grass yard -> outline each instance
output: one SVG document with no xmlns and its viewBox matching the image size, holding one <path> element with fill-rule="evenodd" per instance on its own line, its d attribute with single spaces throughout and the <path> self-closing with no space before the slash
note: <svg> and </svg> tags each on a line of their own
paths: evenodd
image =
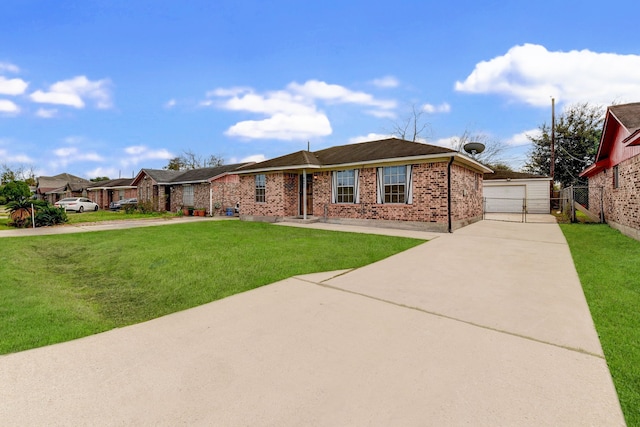
<svg viewBox="0 0 640 427">
<path fill-rule="evenodd" d="M 202 222 L 88 233 L 26 237 L 2 238 L 0 244 L 0 355 L 65 341 L 140 322 L 199 305 L 300 274 L 360 267 L 420 244 L 423 240 L 395 237 L 325 231 L 251 222 L 229 221 Z"/>
<path fill-rule="evenodd" d="M 625 236 L 606 225 L 562 224 L 561 228 L 569 244 L 575 265 L 592 315 L 621 404 L 628 426 L 640 426 L 640 261 L 640 242 Z"/>
<path fill-rule="evenodd" d="M 118 211 L 103 210 L 99 210 L 94 212 L 85 212 L 81 213 L 71 212 L 67 212 L 67 216 L 69 220 L 68 223 L 71 224 L 117 220 L 124 220 L 122 219 L 131 220 L 138 219 L 161 218 L 165 217 L 172 218 L 176 216 L 175 214 L 168 212 L 161 212 L 141 213 L 137 212 L 131 213 L 126 213 L 122 210 Z"/>
</svg>

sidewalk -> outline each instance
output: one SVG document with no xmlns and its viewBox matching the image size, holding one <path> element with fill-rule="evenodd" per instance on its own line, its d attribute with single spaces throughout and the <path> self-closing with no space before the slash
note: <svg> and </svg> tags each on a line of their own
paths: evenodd
<svg viewBox="0 0 640 427">
<path fill-rule="evenodd" d="M 363 268 L 296 277 L 163 318 L 70 342 L 0 357 L 0 425 L 148 425 L 391 426 L 451 426 L 462 425 L 487 426 L 625 425 L 613 384 L 564 237 L 556 224 L 529 224 L 483 221 L 448 234 L 431 234 L 429 242 Z M 402 231 L 356 228 L 351 231 L 396 233 Z M 341 226 L 313 224 L 308 227 L 346 229 Z"/>
</svg>

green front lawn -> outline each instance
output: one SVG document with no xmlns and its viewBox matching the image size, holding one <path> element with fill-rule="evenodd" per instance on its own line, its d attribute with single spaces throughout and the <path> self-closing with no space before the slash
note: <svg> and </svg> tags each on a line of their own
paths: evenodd
<svg viewBox="0 0 640 427">
<path fill-rule="evenodd" d="M 640 424 L 640 241 L 632 239 L 605 225 L 562 224 L 561 228 L 569 244 L 573 258 L 606 358 L 621 404 L 628 426 L 636 426 Z"/>
<path fill-rule="evenodd" d="M 19 351 L 64 341 L 147 320 L 202 304 L 300 274 L 360 267 L 420 244 L 423 240 L 373 235 L 324 231 L 241 221 L 207 221 L 192 223 L 78 234 L 4 238 L 0 241 L 0 354 Z M 88 218 L 90 213 L 69 215 Z"/>
</svg>

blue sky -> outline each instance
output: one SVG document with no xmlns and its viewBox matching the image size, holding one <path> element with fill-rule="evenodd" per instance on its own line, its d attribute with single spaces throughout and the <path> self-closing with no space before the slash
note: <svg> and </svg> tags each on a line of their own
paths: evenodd
<svg viewBox="0 0 640 427">
<path fill-rule="evenodd" d="M 481 2 L 463 1 L 435 2 L 427 1 L 179 0 L 71 1 L 3 0 L 0 4 L 0 162 L 13 168 L 30 167 L 40 176 L 67 172 L 88 178 L 97 176 L 130 177 L 142 168 L 161 168 L 186 149 L 204 156 L 213 154 L 224 158 L 226 163 L 266 159 L 307 148 L 308 141 L 312 150 L 385 136 L 416 107 L 428 125 L 426 143 L 445 145 L 465 132 L 507 145 L 501 157 L 517 169 L 524 163 L 529 148 L 526 137 L 544 122 L 550 122 L 552 96 L 558 112 L 568 104 L 585 101 L 598 105 L 640 101 L 640 47 L 635 26 L 626 24 L 640 12 L 637 1 L 618 1 L 615 7 L 592 1 Z"/>
</svg>

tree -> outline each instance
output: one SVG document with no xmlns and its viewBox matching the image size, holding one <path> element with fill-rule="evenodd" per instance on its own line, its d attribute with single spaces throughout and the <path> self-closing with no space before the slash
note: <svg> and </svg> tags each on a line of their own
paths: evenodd
<svg viewBox="0 0 640 427">
<path fill-rule="evenodd" d="M 164 169 L 171 170 L 188 170 L 201 168 L 222 166 L 224 163 L 224 159 L 215 155 L 211 155 L 204 157 L 201 155 L 197 154 L 190 150 L 185 150 L 181 156 L 170 159 L 168 165 L 164 167 Z"/>
<path fill-rule="evenodd" d="M 3 196 L 6 200 L 8 202 L 19 200 L 21 198 L 28 198 L 32 195 L 29 186 L 23 181 L 15 181 L 15 180 L 6 183 L 0 190 L 0 196 Z"/>
<path fill-rule="evenodd" d="M 106 176 L 100 177 L 99 176 L 91 179 L 90 180 L 91 182 L 95 182 L 106 181 L 110 179 L 110 178 Z"/>
<path fill-rule="evenodd" d="M 413 104 L 409 115 L 403 120 L 394 122 L 391 129 L 390 134 L 400 139 L 416 142 L 421 139 L 425 140 L 424 132 L 428 130 L 429 124 L 423 120 L 424 110 L 417 108 L 415 104 Z"/>
<path fill-rule="evenodd" d="M 586 180 L 579 177 L 580 172 L 594 162 L 601 136 L 604 117 L 604 109 L 599 106 L 594 106 L 587 103 L 569 105 L 562 114 L 555 120 L 554 157 L 554 180 L 560 183 L 563 187 L 586 184 Z M 526 172 L 549 176 L 551 172 L 551 126 L 545 123 L 539 126 L 540 136 L 527 136 L 533 145 L 524 168 Z"/>
<path fill-rule="evenodd" d="M 0 167 L 0 184 L 5 184 L 9 182 L 18 180 L 25 181 L 28 185 L 35 186 L 36 182 L 34 170 L 33 166 L 29 166 L 27 167 L 23 166 L 13 169 L 6 164 L 2 164 Z"/>
</svg>

